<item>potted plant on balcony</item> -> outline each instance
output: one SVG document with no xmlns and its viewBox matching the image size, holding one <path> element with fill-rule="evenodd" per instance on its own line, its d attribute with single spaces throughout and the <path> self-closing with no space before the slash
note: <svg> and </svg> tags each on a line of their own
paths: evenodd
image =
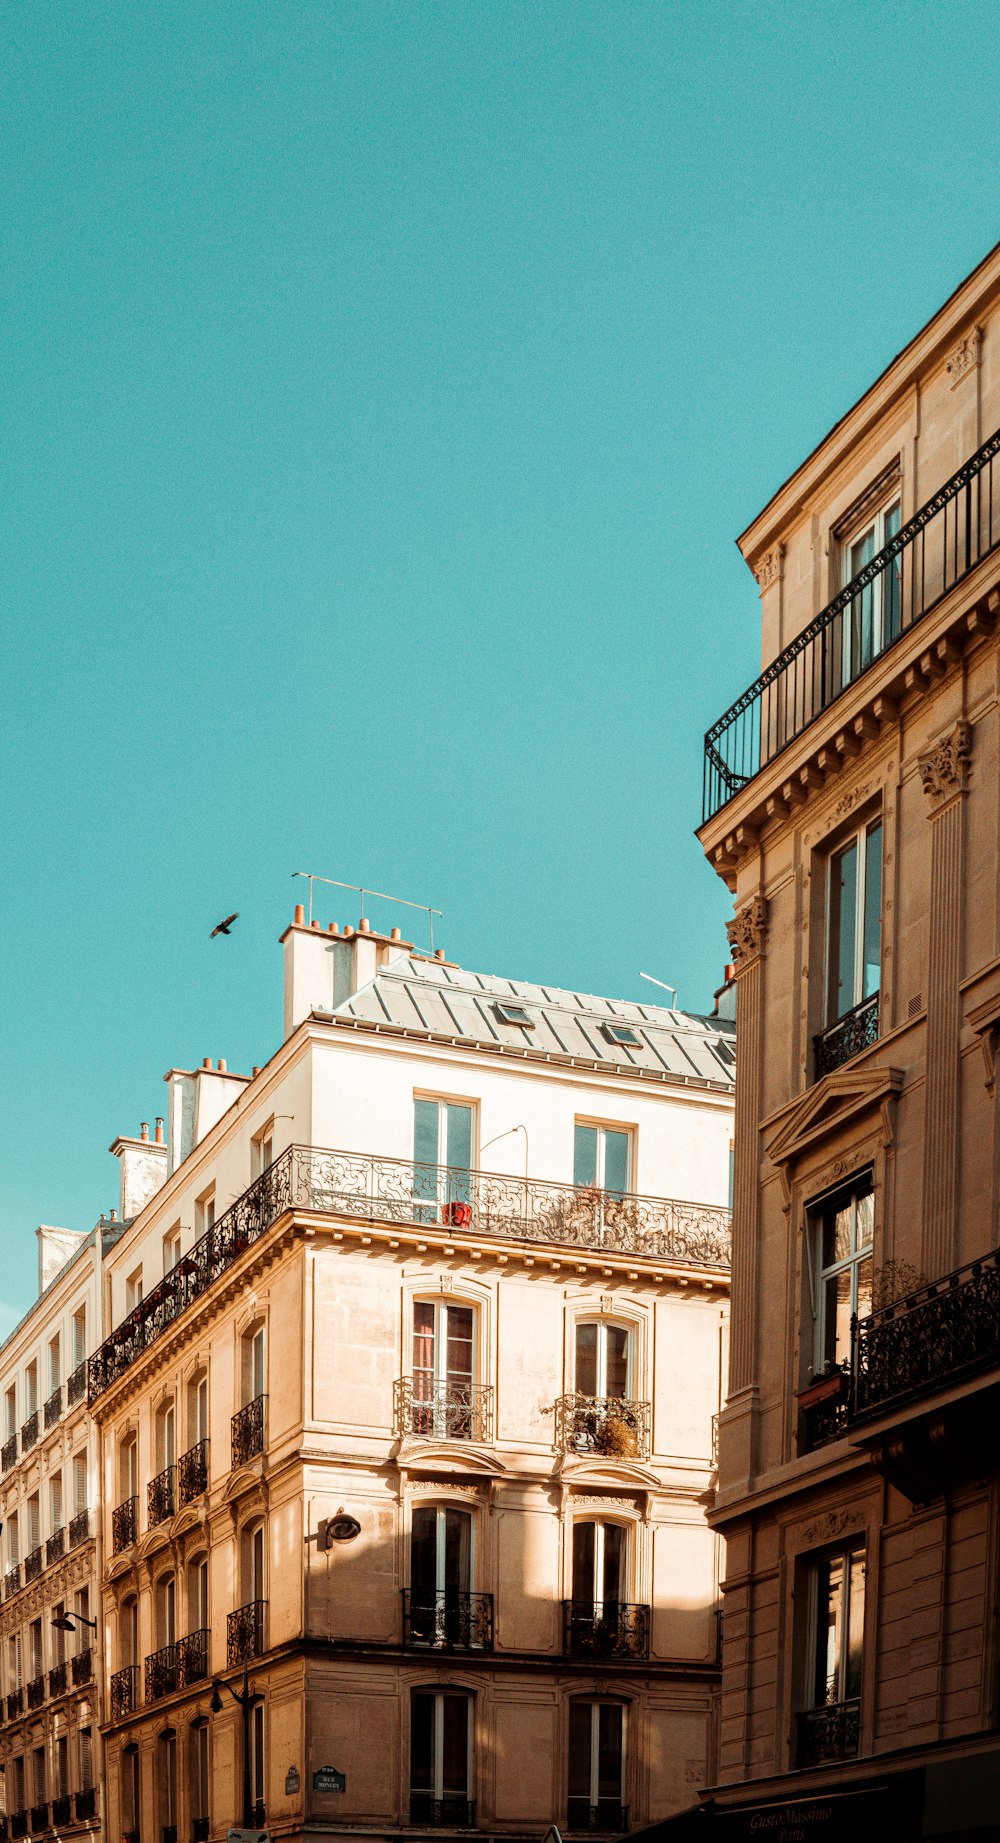
<svg viewBox="0 0 1000 1843">
<path fill-rule="evenodd" d="M 611 1412 L 604 1417 L 595 1437 L 595 1450 L 604 1456 L 618 1458 L 632 1458 L 637 1456 L 638 1446 L 636 1430 L 623 1415 Z"/>
<path fill-rule="evenodd" d="M 822 1403 L 833 1402 L 846 1396 L 849 1384 L 849 1364 L 828 1360 L 820 1371 L 813 1374 L 805 1388 L 797 1392 L 798 1407 L 805 1413 Z"/>
</svg>

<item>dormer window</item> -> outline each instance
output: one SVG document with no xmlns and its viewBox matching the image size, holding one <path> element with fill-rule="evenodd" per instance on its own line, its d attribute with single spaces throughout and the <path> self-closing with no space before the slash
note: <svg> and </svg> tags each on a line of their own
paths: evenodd
<svg viewBox="0 0 1000 1843">
<path fill-rule="evenodd" d="M 609 1042 L 615 1045 L 634 1047 L 641 1047 L 641 1039 L 638 1033 L 633 1027 L 621 1024 L 605 1023 L 603 1028 L 604 1035 Z"/>
<path fill-rule="evenodd" d="M 497 1001 L 494 1006 L 495 1015 L 502 1022 L 525 1029 L 534 1028 L 534 1020 L 523 1006 L 503 1001 Z"/>
<path fill-rule="evenodd" d="M 901 614 L 901 562 L 897 556 L 859 586 L 841 615 L 841 660 L 842 682 L 845 686 L 862 672 L 899 634 Z M 873 516 L 869 512 L 863 524 L 842 537 L 843 583 L 845 588 L 856 580 L 899 532 L 901 525 L 901 505 L 896 495 Z"/>
</svg>

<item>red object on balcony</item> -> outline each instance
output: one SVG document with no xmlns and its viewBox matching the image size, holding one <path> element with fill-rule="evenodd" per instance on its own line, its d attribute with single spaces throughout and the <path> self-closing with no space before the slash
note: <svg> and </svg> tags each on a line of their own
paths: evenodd
<svg viewBox="0 0 1000 1843">
<path fill-rule="evenodd" d="M 797 1399 L 800 1409 L 804 1412 L 824 1401 L 847 1396 L 850 1381 L 844 1371 L 838 1368 L 828 1375 L 819 1377 L 798 1393 Z"/>
<path fill-rule="evenodd" d="M 442 1219 L 444 1224 L 456 1227 L 467 1227 L 471 1225 L 472 1213 L 471 1204 L 465 1201 L 453 1200 L 443 1205 L 442 1212 Z"/>
</svg>

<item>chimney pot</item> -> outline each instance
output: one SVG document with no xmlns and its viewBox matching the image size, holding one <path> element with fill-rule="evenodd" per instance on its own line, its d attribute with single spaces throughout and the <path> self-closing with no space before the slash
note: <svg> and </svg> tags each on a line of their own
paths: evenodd
<svg viewBox="0 0 1000 1843">
<path fill-rule="evenodd" d="M 252 1070 L 252 1076 L 256 1077 L 260 1072 L 261 1065 L 253 1065 Z"/>
<path fill-rule="evenodd" d="M 219 1072 L 226 1072 L 227 1068 L 227 1063 L 225 1059 L 219 1058 L 217 1067 Z"/>
<path fill-rule="evenodd" d="M 401 930 L 398 926 L 391 929 L 391 934 L 390 938 L 395 941 L 401 939 Z"/>
<path fill-rule="evenodd" d="M 204 1057 L 201 1067 L 205 1069 L 212 1069 L 212 1059 L 209 1057 Z"/>
<path fill-rule="evenodd" d="M 435 953 L 435 959 L 442 962 L 445 958 L 445 953 L 443 948 L 438 948 Z"/>
<path fill-rule="evenodd" d="M 155 1144 L 164 1144 L 164 1122 L 163 1117 L 156 1117 L 155 1128 Z"/>
<path fill-rule="evenodd" d="M 343 931 L 344 938 L 352 938 L 355 931 L 349 924 L 345 924 Z"/>
<path fill-rule="evenodd" d="M 110 1221 L 114 1223 L 117 1219 L 117 1212 L 115 1208 L 111 1208 L 110 1213 Z"/>
<path fill-rule="evenodd" d="M 358 928 L 359 932 L 370 933 L 370 923 L 367 917 L 362 916 L 359 921 Z"/>
<path fill-rule="evenodd" d="M 339 928 L 337 922 L 330 922 L 328 929 L 329 934 L 339 935 Z"/>
<path fill-rule="evenodd" d="M 149 1129 L 148 1122 L 142 1121 L 140 1129 L 140 1136 L 143 1141 L 148 1141 L 149 1137 Z"/>
<path fill-rule="evenodd" d="M 302 925 L 304 922 L 304 905 L 300 903 L 295 905 L 294 916 L 294 925 Z"/>
<path fill-rule="evenodd" d="M 315 930 L 321 930 L 321 922 L 317 919 L 314 918 L 310 924 L 311 928 Z"/>
</svg>

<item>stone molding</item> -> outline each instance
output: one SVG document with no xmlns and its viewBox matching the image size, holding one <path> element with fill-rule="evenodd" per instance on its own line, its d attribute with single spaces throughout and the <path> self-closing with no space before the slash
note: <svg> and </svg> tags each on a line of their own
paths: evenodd
<svg viewBox="0 0 1000 1843">
<path fill-rule="evenodd" d="M 727 925 L 727 935 L 731 947 L 737 978 L 756 959 L 763 956 L 767 932 L 768 906 L 766 898 L 758 894 L 740 909 Z"/>
<path fill-rule="evenodd" d="M 976 326 L 966 333 L 953 349 L 946 363 L 946 368 L 951 380 L 951 387 L 953 390 L 963 378 L 980 365 L 983 337 L 982 329 Z"/>
<path fill-rule="evenodd" d="M 972 727 L 967 721 L 961 720 L 928 751 L 919 755 L 917 759 L 923 790 L 930 800 L 932 813 L 954 795 L 967 790 L 972 748 Z"/>
<path fill-rule="evenodd" d="M 758 559 L 754 568 L 754 573 L 761 596 L 782 579 L 785 550 L 784 544 L 780 543 L 765 553 Z"/>
</svg>

